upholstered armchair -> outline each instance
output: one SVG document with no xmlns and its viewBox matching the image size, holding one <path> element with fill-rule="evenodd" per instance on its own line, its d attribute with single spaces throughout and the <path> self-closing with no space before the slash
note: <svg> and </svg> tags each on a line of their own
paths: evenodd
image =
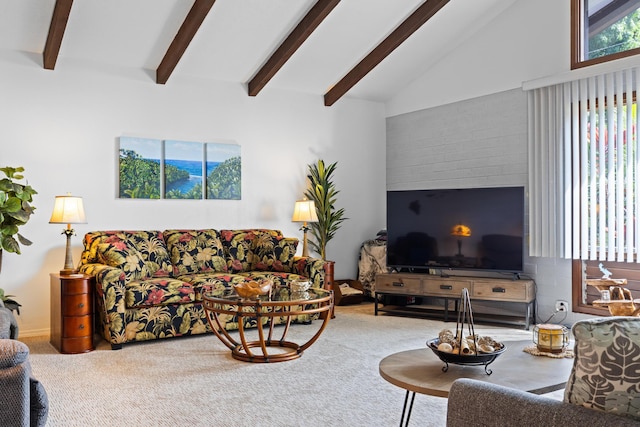
<svg viewBox="0 0 640 427">
<path fill-rule="evenodd" d="M 538 425 L 571 427 L 600 426 L 640 426 L 640 336 L 640 317 L 608 317 L 578 321 L 572 326 L 572 333 L 575 339 L 575 355 L 574 366 L 568 379 L 563 401 L 533 394 L 472 379 L 459 379 L 454 382 L 449 393 L 447 412 L 447 427 L 466 427 L 479 424 L 486 426 L 525 425 Z"/>
<path fill-rule="evenodd" d="M 12 311 L 4 306 L 3 302 L 0 299 L 0 339 L 17 339 L 18 335 L 18 325 L 14 315 Z"/>
<path fill-rule="evenodd" d="M 48 397 L 42 384 L 32 376 L 28 358 L 29 354 L 29 349 L 25 343 L 11 339 L 0 339 L 0 425 L 8 427 L 45 426 L 48 414 Z"/>
</svg>

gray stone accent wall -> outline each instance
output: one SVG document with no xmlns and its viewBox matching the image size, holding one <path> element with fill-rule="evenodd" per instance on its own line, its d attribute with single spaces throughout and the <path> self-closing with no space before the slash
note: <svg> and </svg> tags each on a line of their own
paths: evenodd
<svg viewBox="0 0 640 427">
<path fill-rule="evenodd" d="M 520 88 L 387 118 L 387 190 L 458 188 L 527 185 L 527 99 L 526 94 Z"/>
</svg>

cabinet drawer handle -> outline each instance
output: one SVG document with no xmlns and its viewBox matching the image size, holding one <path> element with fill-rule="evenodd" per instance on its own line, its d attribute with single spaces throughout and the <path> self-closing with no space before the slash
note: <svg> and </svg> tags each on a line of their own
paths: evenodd
<svg viewBox="0 0 640 427">
<path fill-rule="evenodd" d="M 80 308 L 84 308 L 85 304 L 83 303 L 79 303 L 78 306 Z"/>
<path fill-rule="evenodd" d="M 506 289 L 501 287 L 494 287 L 492 290 L 492 292 L 497 293 L 506 293 Z"/>
<path fill-rule="evenodd" d="M 84 324 L 80 324 L 79 327 L 79 329 L 84 329 L 85 325 Z"/>
<path fill-rule="evenodd" d="M 453 286 L 451 285 L 447 285 L 441 284 L 440 287 L 441 290 L 452 290 L 453 288 Z"/>
<path fill-rule="evenodd" d="M 404 283 L 400 282 L 392 282 L 392 286 L 397 287 L 404 287 Z"/>
</svg>

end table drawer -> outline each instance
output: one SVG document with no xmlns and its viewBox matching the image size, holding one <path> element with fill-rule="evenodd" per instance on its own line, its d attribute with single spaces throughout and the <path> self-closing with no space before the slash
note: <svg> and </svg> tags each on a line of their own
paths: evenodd
<svg viewBox="0 0 640 427">
<path fill-rule="evenodd" d="M 521 284 L 515 283 L 510 283 L 498 284 L 489 282 L 475 281 L 473 288 L 473 297 L 480 298 L 485 298 L 493 300 L 523 301 L 524 302 L 528 301 L 527 296 L 527 287 Z"/>
<path fill-rule="evenodd" d="M 79 337 L 92 336 L 91 320 L 92 316 L 74 316 L 70 317 L 63 317 L 64 333 L 64 337 Z"/>
<path fill-rule="evenodd" d="M 89 294 L 73 294 L 63 297 L 63 304 L 62 302 L 63 310 L 63 316 L 73 316 L 86 315 L 92 312 L 91 307 L 91 303 Z"/>
<path fill-rule="evenodd" d="M 63 289 L 62 294 L 66 295 L 75 294 L 89 294 L 91 290 L 90 285 L 90 280 L 65 280 L 62 284 Z"/>
<path fill-rule="evenodd" d="M 393 277 L 383 276 L 380 281 L 376 280 L 376 290 L 380 292 L 404 294 L 411 294 L 420 293 L 422 290 L 421 278 Z"/>
<path fill-rule="evenodd" d="M 92 337 L 88 336 L 86 337 L 80 337 L 68 338 L 64 340 L 61 344 L 61 351 L 64 353 L 72 353 L 70 354 L 79 353 L 84 353 L 90 351 L 94 349 Z"/>
</svg>

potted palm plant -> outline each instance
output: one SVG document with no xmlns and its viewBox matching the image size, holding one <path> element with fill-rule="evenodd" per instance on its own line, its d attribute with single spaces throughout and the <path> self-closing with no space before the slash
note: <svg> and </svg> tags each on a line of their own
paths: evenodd
<svg viewBox="0 0 640 427">
<path fill-rule="evenodd" d="M 0 169 L 4 173 L 6 177 L 0 180 L 0 272 L 2 265 L 2 260 L 4 251 L 19 254 L 21 253 L 20 246 L 21 244 L 26 246 L 31 245 L 31 241 L 27 239 L 19 233 L 19 227 L 27 223 L 34 212 L 35 208 L 31 204 L 33 197 L 38 192 L 29 185 L 18 182 L 24 179 L 23 173 L 24 167 L 4 167 Z M 4 290 L 0 289 L 0 298 L 8 308 L 15 310 L 19 313 L 19 309 L 20 305 L 14 300 L 10 299 L 11 295 L 5 295 Z"/>
<path fill-rule="evenodd" d="M 312 249 L 320 255 L 323 260 L 326 260 L 326 248 L 327 244 L 335 235 L 344 220 L 349 219 L 344 217 L 344 208 L 336 209 L 335 207 L 336 197 L 339 192 L 336 188 L 332 180 L 332 176 L 337 166 L 337 162 L 328 165 L 327 166 L 321 158 L 317 163 L 308 165 L 309 174 L 307 176 L 310 182 L 310 187 L 305 193 L 306 197 L 315 203 L 318 222 L 310 223 L 309 227 L 313 238 L 310 242 Z"/>
</svg>

